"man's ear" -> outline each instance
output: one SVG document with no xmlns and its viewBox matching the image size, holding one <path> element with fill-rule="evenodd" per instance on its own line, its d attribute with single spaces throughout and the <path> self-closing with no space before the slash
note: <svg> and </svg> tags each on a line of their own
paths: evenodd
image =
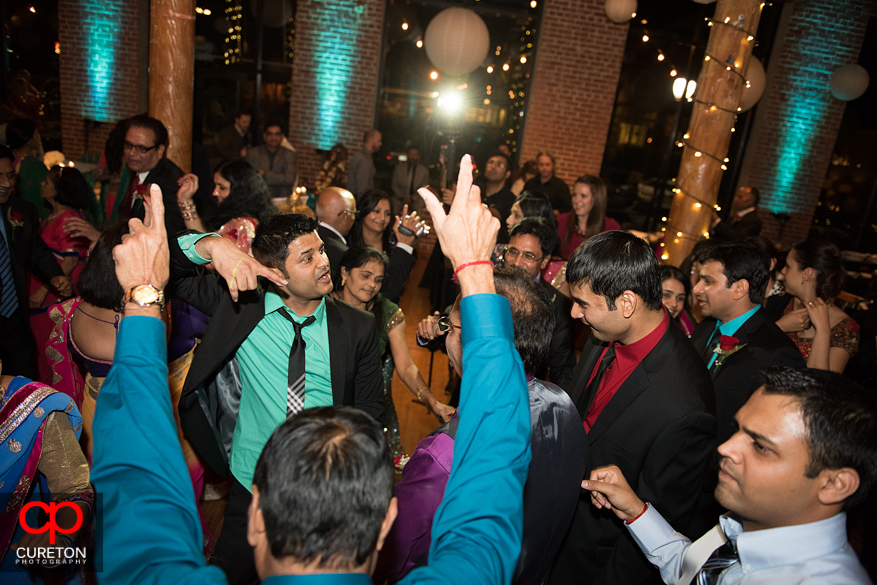
<svg viewBox="0 0 877 585">
<path fill-rule="evenodd" d="M 819 501 L 824 505 L 834 505 L 842 503 L 853 495 L 858 490 L 860 483 L 860 478 L 858 472 L 854 469 L 850 468 L 832 469 L 823 470 L 820 474 L 821 485 L 818 493 Z"/>
<path fill-rule="evenodd" d="M 260 542 L 266 538 L 264 518 L 260 506 L 260 495 L 257 487 L 253 484 L 252 489 L 252 498 L 248 510 L 247 538 L 249 545 L 255 548 Z"/>
<path fill-rule="evenodd" d="M 159 151 L 159 157 L 164 159 L 166 148 L 163 144 L 158 147 Z"/>
<path fill-rule="evenodd" d="M 397 502 L 397 497 L 392 497 L 388 509 L 382 524 L 376 546 L 376 551 L 380 551 L 384 544 L 386 537 L 391 529 L 398 513 Z"/>
<path fill-rule="evenodd" d="M 745 297 L 748 298 L 749 296 L 749 290 L 750 286 L 748 280 L 741 278 L 735 282 L 731 285 L 732 291 L 732 295 L 735 300 L 738 300 Z"/>
<path fill-rule="evenodd" d="M 623 317 L 627 319 L 631 318 L 640 303 L 640 299 L 633 291 L 625 290 L 616 300 L 616 305 L 619 310 L 621 310 Z"/>
<path fill-rule="evenodd" d="M 551 260 L 551 254 L 549 253 L 550 254 L 545 254 L 540 267 L 540 272 L 545 269 L 550 262 Z"/>
</svg>

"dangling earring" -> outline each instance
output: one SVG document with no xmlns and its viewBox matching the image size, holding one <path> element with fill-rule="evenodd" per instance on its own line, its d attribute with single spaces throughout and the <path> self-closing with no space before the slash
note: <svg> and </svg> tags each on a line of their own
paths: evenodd
<svg viewBox="0 0 877 585">
<path fill-rule="evenodd" d="M 342 289 L 345 285 L 346 279 L 344 278 L 346 277 L 342 277 L 341 283 Z"/>
</svg>

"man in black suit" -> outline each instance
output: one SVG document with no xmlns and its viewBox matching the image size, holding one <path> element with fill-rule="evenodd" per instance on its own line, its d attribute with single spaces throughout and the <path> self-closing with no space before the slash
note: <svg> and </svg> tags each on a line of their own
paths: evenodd
<svg viewBox="0 0 877 585">
<path fill-rule="evenodd" d="M 25 376 L 35 380 L 39 378 L 36 359 L 36 345 L 30 326 L 28 314 L 27 274 L 28 270 L 63 297 L 72 295 L 72 284 L 39 234 L 39 219 L 35 206 L 19 197 L 12 197 L 17 177 L 13 165 L 14 155 L 8 147 L 0 145 L 0 358 L 4 363 L 4 370 L 11 374 Z"/>
<path fill-rule="evenodd" d="M 127 166 L 132 172 L 132 180 L 120 209 L 120 215 L 126 218 L 134 217 L 143 220 L 145 211 L 143 203 L 143 197 L 149 184 L 156 184 L 161 188 L 165 209 L 165 224 L 168 235 L 171 239 L 186 228 L 177 203 L 178 180 L 185 174 L 180 168 L 166 157 L 169 140 L 167 129 L 161 121 L 145 115 L 138 115 L 130 118 L 130 127 L 126 134 L 123 149 Z"/>
<path fill-rule="evenodd" d="M 612 464 L 621 468 L 638 496 L 666 512 L 667 519 L 678 531 L 687 529 L 716 433 L 714 396 L 708 372 L 686 337 L 663 310 L 660 271 L 653 252 L 645 242 L 625 232 L 611 231 L 594 236 L 574 253 L 566 269 L 574 303 L 572 314 L 591 328 L 591 335 L 576 368 L 571 394 L 588 432 L 588 475 L 592 469 Z M 586 493 L 582 495 L 551 575 L 551 583 L 608 583 L 612 584 L 661 583 L 659 575 L 626 531 L 615 522 L 613 512 L 592 508 Z"/>
<path fill-rule="evenodd" d="M 753 236 L 758 236 L 762 228 L 762 224 L 758 214 L 757 207 L 760 201 L 760 194 L 757 188 L 745 186 L 738 189 L 733 201 L 729 221 L 723 221 L 714 210 L 713 215 L 712 233 L 714 237 L 727 241 L 738 241 Z"/>
<path fill-rule="evenodd" d="M 348 249 L 346 238 L 354 222 L 357 210 L 355 198 L 349 190 L 338 187 L 328 187 L 322 191 L 318 198 L 316 206 L 316 217 L 319 222 L 317 232 L 324 243 L 326 252 L 330 265 L 333 283 L 336 287 L 340 286 L 340 259 Z"/>
<path fill-rule="evenodd" d="M 551 302 L 555 317 L 555 321 L 548 362 L 548 378 L 543 371 L 537 372 L 537 378 L 548 379 L 568 392 L 576 362 L 574 342 L 574 322 L 570 314 L 572 306 L 571 301 L 548 282 L 541 278 L 540 274 L 550 261 L 552 252 L 558 244 L 558 233 L 541 217 L 529 217 L 518 222 L 511 230 L 509 244 L 505 247 L 503 258 L 506 265 L 518 267 L 528 273 L 544 291 Z"/>
<path fill-rule="evenodd" d="M 383 382 L 374 316 L 333 299 L 329 265 L 313 219 L 294 214 L 276 216 L 260 223 L 251 247 L 256 260 L 243 253 L 228 239 L 192 234 L 181 236 L 172 248 L 172 279 L 169 291 L 213 318 L 195 355 L 182 392 L 179 408 L 182 424 L 199 453 L 216 472 L 235 477 L 226 512 L 222 533 L 216 548 L 216 561 L 226 572 L 230 583 L 246 582 L 255 575 L 252 551 L 246 539 L 247 511 L 251 498 L 252 475 L 258 456 L 272 431 L 298 409 L 341 404 L 359 408 L 380 422 L 383 414 Z M 306 342 L 301 359 L 304 376 L 300 405 L 295 403 L 296 374 L 289 377 L 300 336 Z M 195 265 L 210 261 L 229 284 L 228 289 L 210 274 L 197 274 Z"/>
</svg>

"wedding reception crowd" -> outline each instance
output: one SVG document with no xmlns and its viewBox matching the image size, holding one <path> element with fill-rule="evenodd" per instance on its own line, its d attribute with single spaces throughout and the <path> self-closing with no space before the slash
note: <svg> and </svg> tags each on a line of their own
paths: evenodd
<svg viewBox="0 0 877 585">
<path fill-rule="evenodd" d="M 306 185 L 282 121 L 266 120 L 260 146 L 250 146 L 250 114 L 241 111 L 217 139 L 217 164 L 207 172 L 184 173 L 168 156 L 169 132 L 162 121 L 142 114 L 117 122 L 94 170 L 43 158 L 38 128 L 26 118 L 9 121 L 0 151 L 0 537 L 1 583 L 255 583 L 666 584 L 869 583 L 877 553 L 877 517 L 871 491 L 877 475 L 877 400 L 873 389 L 843 375 L 861 349 L 874 353 L 874 333 L 840 307 L 846 272 L 840 249 L 828 240 L 806 239 L 785 250 L 761 235 L 758 187 L 737 188 L 729 215 L 718 217 L 681 266 L 661 264 L 662 233 L 635 232 L 606 214 L 612 194 L 599 176 L 584 173 L 570 186 L 557 175 L 555 156 L 546 151 L 518 166 L 506 149 L 475 162 L 469 155 L 426 168 L 416 144 L 393 170 L 390 193 L 379 188 L 374 162 L 383 134 L 371 128 L 349 158 L 343 144 L 331 149 L 314 184 Z M 437 427 L 406 451 L 393 392 L 394 378 L 409 399 L 425 405 Z M 417 366 L 419 347 L 447 354 L 450 382 L 446 390 Z M 402 302 L 428 293 L 431 311 L 403 314 Z M 204 508 L 220 500 L 224 506 L 213 520 Z"/>
</svg>

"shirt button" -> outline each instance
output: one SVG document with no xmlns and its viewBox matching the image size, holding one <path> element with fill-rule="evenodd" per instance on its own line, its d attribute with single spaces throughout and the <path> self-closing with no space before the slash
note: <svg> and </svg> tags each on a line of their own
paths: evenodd
<svg viewBox="0 0 877 585">
<path fill-rule="evenodd" d="M 751 566 L 748 564 L 743 567 L 744 572 L 748 572 L 747 573 L 751 571 Z"/>
</svg>

